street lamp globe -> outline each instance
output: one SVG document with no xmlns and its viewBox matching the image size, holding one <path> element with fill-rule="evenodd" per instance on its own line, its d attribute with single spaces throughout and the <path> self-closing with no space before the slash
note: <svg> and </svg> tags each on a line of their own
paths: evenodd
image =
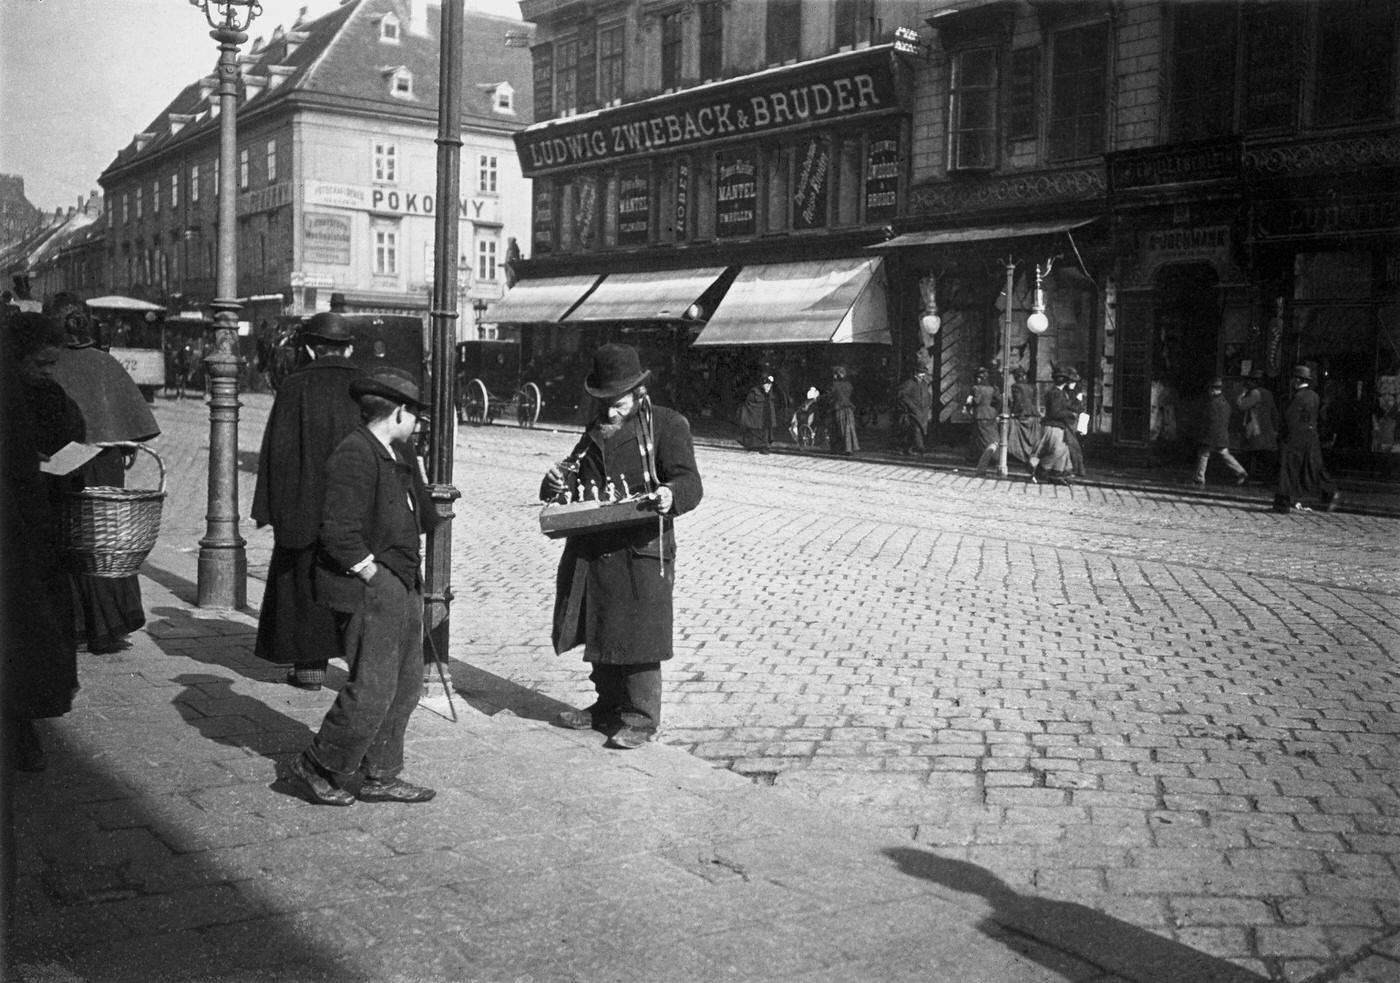
<svg viewBox="0 0 1400 983">
<path fill-rule="evenodd" d="M 1043 334 L 1048 330 L 1049 324 L 1049 319 L 1043 310 L 1036 309 L 1027 317 L 1027 329 L 1033 334 L 1038 336 Z"/>
</svg>

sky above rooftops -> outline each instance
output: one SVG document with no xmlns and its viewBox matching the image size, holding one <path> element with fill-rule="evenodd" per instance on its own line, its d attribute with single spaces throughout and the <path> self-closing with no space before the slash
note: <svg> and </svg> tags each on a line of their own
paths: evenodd
<svg viewBox="0 0 1400 983">
<path fill-rule="evenodd" d="M 73 205 L 98 186 L 97 177 L 114 158 L 184 87 L 213 72 L 219 52 L 201 12 L 184 0 L 0 0 L 0 173 L 22 175 L 28 201 L 48 212 Z M 337 0 L 262 0 L 263 12 L 248 30 L 251 39 L 270 36 L 278 24 L 289 29 L 303 6 L 308 8 L 308 20 L 337 6 Z M 519 6 L 514 0 L 466 0 L 466 8 L 519 19 Z"/>
</svg>

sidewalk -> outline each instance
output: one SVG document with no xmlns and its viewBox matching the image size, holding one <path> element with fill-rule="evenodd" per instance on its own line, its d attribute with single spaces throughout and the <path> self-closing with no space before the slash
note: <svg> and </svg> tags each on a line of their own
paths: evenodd
<svg viewBox="0 0 1400 983">
<path fill-rule="evenodd" d="M 359 803 L 344 809 L 311 806 L 274 779 L 276 768 L 306 743 L 334 694 L 296 691 L 274 681 L 283 671 L 253 658 L 253 616 L 195 609 L 195 553 L 161 545 L 147 562 L 141 583 L 150 624 L 117 656 L 79 655 L 83 688 L 72 714 L 40 725 L 51 758 L 48 772 L 14 776 L 19 877 L 6 978 L 35 983 L 182 981 L 671 981 L 902 981 L 975 983 L 1258 980 L 1253 974 L 1084 906 L 1020 894 L 981 868 L 878 833 L 856 813 L 833 811 L 778 788 L 757 785 L 660 743 L 631 753 L 605 750 L 600 735 L 560 730 L 547 723 L 561 705 L 461 663 L 453 663 L 456 723 L 441 692 L 425 700 L 411 723 L 407 777 L 440 790 L 434 802 L 415 806 Z"/>
<path fill-rule="evenodd" d="M 1206 486 L 1193 486 L 1189 464 L 1173 470 L 1096 461 L 1090 451 L 1086 476 L 1075 480 L 1075 484 L 1185 499 L 1227 501 L 1272 507 L 1273 484 L 1252 482 L 1237 488 L 1223 473 L 1223 465 L 1213 461 Z M 1337 512 L 1400 518 L 1400 482 L 1350 473 L 1334 475 L 1341 495 Z M 884 430 L 861 436 L 865 443 L 857 458 L 906 467 L 919 467 L 958 472 L 975 477 L 975 463 L 959 448 L 933 444 L 923 457 L 907 456 L 887 448 L 889 434 Z M 711 420 L 694 422 L 696 443 L 741 451 L 736 427 Z M 782 433 L 771 447 L 774 454 L 828 454 L 823 450 L 801 450 Z M 998 478 L 993 464 L 985 480 L 1027 481 L 1025 466 L 1010 460 L 1007 478 Z M 1316 509 L 1318 503 L 1305 503 Z"/>
</svg>

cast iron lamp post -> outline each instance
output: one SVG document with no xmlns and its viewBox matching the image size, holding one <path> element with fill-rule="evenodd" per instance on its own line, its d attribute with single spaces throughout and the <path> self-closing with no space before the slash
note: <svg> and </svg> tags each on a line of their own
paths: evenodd
<svg viewBox="0 0 1400 983">
<path fill-rule="evenodd" d="M 1013 322 L 1013 299 L 1015 263 L 1008 258 L 1004 263 L 1006 276 L 1001 358 L 1002 368 L 1002 404 L 999 420 L 998 475 L 1003 478 L 1008 475 L 1008 450 L 1012 420 L 1010 395 L 1011 379 L 1010 353 Z M 1032 312 L 1027 319 L 1027 330 L 1038 337 L 1048 329 L 1049 323 L 1045 310 L 1045 301 L 1043 289 L 1043 276 L 1048 274 L 1052 260 L 1047 260 L 1043 272 L 1040 264 L 1036 265 L 1036 281 Z"/>
<path fill-rule="evenodd" d="M 218 207 L 218 260 L 217 295 L 214 301 L 213 350 L 204 360 L 210 383 L 210 428 L 207 526 L 198 557 L 197 604 L 201 607 L 236 609 L 246 606 L 246 543 L 239 533 L 237 472 L 240 357 L 237 352 L 238 320 L 236 249 L 236 124 L 239 45 L 247 40 L 246 29 L 262 11 L 258 0 L 188 0 L 203 12 L 221 52 L 218 63 L 220 132 Z"/>
<path fill-rule="evenodd" d="M 432 400 L 428 474 L 430 492 L 441 521 L 428 536 L 425 563 L 425 662 L 434 662 L 444 686 L 448 686 L 449 664 L 450 606 L 453 596 L 450 582 L 453 504 L 461 494 L 452 484 L 455 412 L 453 395 L 456 328 L 459 316 L 457 265 L 460 216 L 456 207 L 439 207 L 435 221 L 435 245 L 430 338 Z M 460 102 L 462 83 L 463 0 L 445 0 L 441 3 L 439 122 L 437 141 L 437 201 L 445 205 L 459 201 L 461 134 Z"/>
</svg>

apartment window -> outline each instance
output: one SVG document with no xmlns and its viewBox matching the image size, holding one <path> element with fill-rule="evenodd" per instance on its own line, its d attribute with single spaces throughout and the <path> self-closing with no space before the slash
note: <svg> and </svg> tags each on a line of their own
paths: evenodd
<svg viewBox="0 0 1400 983">
<path fill-rule="evenodd" d="M 622 99 L 624 87 L 624 32 L 623 25 L 619 24 L 600 29 L 598 37 L 598 98 L 601 105 L 608 106 Z"/>
<path fill-rule="evenodd" d="M 124 194 L 122 198 L 122 222 L 125 224 L 130 221 L 130 194 Z"/>
<path fill-rule="evenodd" d="M 244 190 L 248 189 L 250 183 L 249 164 L 249 152 L 247 148 L 240 148 L 238 156 L 238 183 L 240 190 Z"/>
<path fill-rule="evenodd" d="M 155 214 L 160 211 L 160 181 L 153 181 L 152 186 L 152 213 Z"/>
<path fill-rule="evenodd" d="M 478 192 L 492 194 L 497 193 L 498 158 L 493 155 L 480 155 L 478 173 Z"/>
<path fill-rule="evenodd" d="M 373 272 L 377 275 L 398 275 L 398 252 L 397 229 L 389 226 L 376 226 L 373 230 L 374 254 L 374 267 Z"/>
<path fill-rule="evenodd" d="M 578 46 L 576 40 L 558 42 L 556 53 L 556 110 L 561 115 L 571 115 L 577 111 L 578 103 L 577 83 L 578 67 Z"/>
<path fill-rule="evenodd" d="M 394 13 L 388 12 L 383 17 L 380 23 L 380 40 L 386 43 L 397 44 L 400 40 L 400 22 Z"/>
<path fill-rule="evenodd" d="M 413 74 L 405 68 L 400 67 L 392 73 L 390 88 L 391 95 L 402 98 L 411 98 L 413 93 Z"/>
<path fill-rule="evenodd" d="M 723 7 L 721 3 L 706 3 L 699 8 L 699 68 L 701 81 L 706 82 L 721 79 L 723 68 Z"/>
<path fill-rule="evenodd" d="M 663 15 L 661 19 L 661 83 L 663 90 L 671 90 L 679 87 L 681 83 L 682 63 L 682 30 L 681 13 L 678 11 Z"/>
<path fill-rule="evenodd" d="M 996 157 L 997 50 L 993 48 L 980 48 L 955 53 L 951 59 L 949 147 L 949 170 L 979 170 L 994 167 Z"/>
<path fill-rule="evenodd" d="M 551 46 L 545 45 L 534 49 L 533 54 L 534 113 L 536 121 L 548 119 L 554 115 L 553 89 L 554 71 L 553 50 Z"/>
<path fill-rule="evenodd" d="M 859 38 L 858 22 L 860 5 L 859 0 L 835 0 L 833 8 L 834 30 L 834 41 L 838 50 L 843 48 L 854 47 Z"/>
<path fill-rule="evenodd" d="M 135 190 L 135 216 L 138 221 L 143 217 L 143 190 L 138 186 Z"/>
<path fill-rule="evenodd" d="M 268 184 L 276 183 L 277 178 L 277 143 L 275 139 L 269 139 L 266 143 L 266 178 Z"/>
<path fill-rule="evenodd" d="M 170 202 L 172 209 L 178 208 L 180 196 L 179 194 L 180 182 L 180 177 L 178 173 L 171 173 L 169 182 L 170 190 Z"/>
<path fill-rule="evenodd" d="M 373 145 L 373 180 L 377 183 L 395 183 L 397 179 L 397 144 L 376 142 Z"/>
<path fill-rule="evenodd" d="M 495 88 L 493 105 L 494 111 L 514 114 L 514 89 L 509 83 L 503 82 Z"/>
<path fill-rule="evenodd" d="M 200 199 L 200 170 L 199 165 L 195 164 L 190 166 L 190 175 L 189 179 L 190 191 L 190 199 L 192 203 L 197 203 Z"/>
<path fill-rule="evenodd" d="M 1099 23 L 1061 32 L 1053 37 L 1049 132 L 1049 156 L 1052 161 L 1076 159 L 1101 153 L 1105 146 L 1107 80 L 1107 24 Z"/>
<path fill-rule="evenodd" d="M 1174 28 L 1168 131 L 1174 141 L 1187 141 L 1228 135 L 1233 130 L 1234 88 L 1237 17 L 1236 4 L 1199 3 L 1178 5 L 1173 8 Z"/>
<path fill-rule="evenodd" d="M 1393 0 L 1332 0 L 1321 6 L 1316 61 L 1315 124 L 1324 126 L 1390 119 L 1394 117 L 1396 65 L 1396 18 Z"/>
<path fill-rule="evenodd" d="M 494 282 L 497 278 L 498 267 L 497 263 L 498 243 L 494 238 L 482 238 L 478 241 L 477 260 L 477 278 L 482 281 Z"/>
<path fill-rule="evenodd" d="M 767 17 L 765 35 L 766 62 L 770 65 L 781 64 L 798 59 L 801 24 L 801 0 L 769 0 L 767 7 Z"/>
</svg>

